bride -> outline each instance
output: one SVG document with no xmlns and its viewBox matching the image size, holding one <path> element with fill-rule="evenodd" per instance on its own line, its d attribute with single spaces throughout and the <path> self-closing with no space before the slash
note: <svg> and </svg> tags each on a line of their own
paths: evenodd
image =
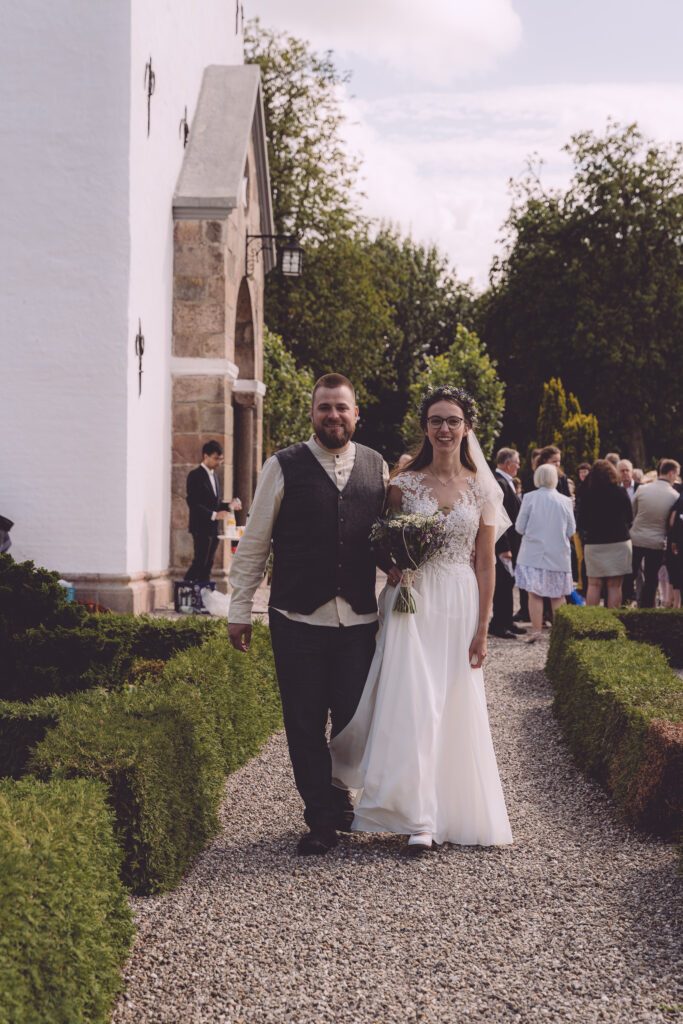
<svg viewBox="0 0 683 1024">
<path fill-rule="evenodd" d="M 476 410 L 472 397 L 461 388 L 437 387 L 422 400 L 419 417 L 424 439 L 420 452 L 393 479 L 387 498 L 390 510 L 444 515 L 447 529 L 445 547 L 416 574 L 413 590 L 417 613 L 393 613 L 398 587 L 386 587 L 381 599 L 384 616 L 374 658 L 359 707 L 350 723 L 331 741 L 334 784 L 357 791 L 353 831 L 388 832 L 409 835 L 407 853 L 417 856 L 439 842 L 489 846 L 513 842 L 490 734 L 482 669 L 487 652 L 487 634 L 495 577 L 494 542 L 510 524 L 502 507 L 502 495 L 472 431 Z M 390 583 L 400 578 L 397 570 L 391 570 Z"/>
</svg>

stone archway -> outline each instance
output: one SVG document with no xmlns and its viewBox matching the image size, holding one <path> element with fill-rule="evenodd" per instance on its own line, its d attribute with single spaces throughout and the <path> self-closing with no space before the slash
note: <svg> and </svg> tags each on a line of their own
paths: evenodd
<svg viewBox="0 0 683 1024">
<path fill-rule="evenodd" d="M 257 358 L 253 307 L 249 283 L 246 277 L 241 282 L 236 303 L 234 359 L 239 372 L 232 389 L 234 409 L 233 430 L 233 492 L 242 500 L 243 510 L 237 517 L 239 523 L 244 523 L 253 499 L 259 465 L 260 433 L 262 414 L 262 397 L 265 390 L 262 383 L 257 378 Z"/>
</svg>

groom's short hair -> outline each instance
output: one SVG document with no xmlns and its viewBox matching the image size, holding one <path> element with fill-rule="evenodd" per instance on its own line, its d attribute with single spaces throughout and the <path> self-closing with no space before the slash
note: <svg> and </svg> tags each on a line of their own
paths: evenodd
<svg viewBox="0 0 683 1024">
<path fill-rule="evenodd" d="M 355 393 L 355 388 L 349 379 L 344 375 L 337 373 L 328 373 L 319 378 L 315 383 L 312 394 L 312 402 L 314 402 L 316 393 L 320 388 L 327 388 L 329 389 L 343 387 L 347 387 L 351 392 L 355 403 L 356 398 Z"/>
</svg>

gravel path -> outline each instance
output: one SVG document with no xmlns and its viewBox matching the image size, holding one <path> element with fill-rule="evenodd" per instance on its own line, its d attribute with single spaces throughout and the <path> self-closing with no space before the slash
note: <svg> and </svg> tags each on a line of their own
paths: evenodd
<svg viewBox="0 0 683 1024">
<path fill-rule="evenodd" d="M 401 838 L 349 836 L 327 858 L 297 858 L 292 852 L 302 825 L 282 735 L 274 737 L 261 755 L 229 779 L 223 811 L 223 830 L 177 891 L 161 897 L 134 901 L 139 934 L 126 977 L 127 991 L 114 1013 L 114 1024 L 162 1024 L 362 1024 L 494 1022 L 683 1022 L 681 939 L 683 903 L 673 848 L 633 833 L 618 821 L 604 795 L 575 770 L 552 718 L 549 687 L 540 669 L 547 646 L 493 641 L 487 676 L 491 721 L 515 839 L 514 846 L 503 849 L 443 848 L 416 862 L 403 858 Z"/>
</svg>

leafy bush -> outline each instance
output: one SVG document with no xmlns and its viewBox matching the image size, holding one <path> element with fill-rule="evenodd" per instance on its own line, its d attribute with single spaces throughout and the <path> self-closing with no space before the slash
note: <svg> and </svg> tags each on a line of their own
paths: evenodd
<svg viewBox="0 0 683 1024">
<path fill-rule="evenodd" d="M 8 777 L 19 778 L 24 774 L 32 748 L 43 739 L 48 729 L 56 724 L 59 718 L 59 713 L 66 699 L 58 696 L 48 696 L 31 702 L 17 701 L 0 701 L 0 777 Z"/>
<path fill-rule="evenodd" d="M 28 700 L 52 694 L 64 694 L 99 686 L 115 688 L 128 676 L 133 660 L 130 641 L 124 637 L 108 637 L 92 620 L 91 616 L 84 624 L 74 628 L 58 626 L 50 630 L 40 625 L 12 638 L 7 652 L 9 668 L 0 689 L 0 697 L 9 700 Z"/>
<path fill-rule="evenodd" d="M 226 772 L 231 772 L 255 755 L 271 733 L 282 725 L 281 710 L 268 628 L 256 622 L 253 629 L 251 648 L 247 654 L 236 651 L 225 637 L 178 656 L 167 664 L 163 678 L 169 682 L 187 681 L 198 687 L 204 700 L 208 702 L 216 719 Z"/>
<path fill-rule="evenodd" d="M 639 825 L 664 836 L 673 836 L 683 827 L 683 796 L 680 789 L 680 773 L 683 757 L 683 692 L 680 681 L 669 667 L 663 654 L 654 647 L 618 638 L 607 640 L 571 640 L 552 658 L 552 681 L 556 691 L 554 709 L 567 740 L 579 764 L 604 784 L 627 815 Z"/>
<path fill-rule="evenodd" d="M 631 639 L 657 646 L 664 652 L 670 664 L 676 667 L 683 667 L 683 609 L 638 609 L 620 610 L 616 612 Z"/>
<path fill-rule="evenodd" d="M 192 647 L 201 645 L 208 639 L 225 634 L 225 622 L 203 616 L 190 616 L 180 619 L 170 619 L 146 616 L 103 614 L 89 617 L 88 624 L 97 629 L 102 637 L 112 640 L 124 640 L 130 644 L 131 652 L 134 657 L 152 660 L 167 660 L 177 653 Z"/>
<path fill-rule="evenodd" d="M 250 654 L 237 653 L 224 637 L 182 653 L 168 663 L 161 678 L 155 677 L 119 692 L 91 691 L 64 702 L 57 724 L 37 746 L 30 765 L 42 777 L 90 776 L 106 783 L 116 815 L 116 831 L 125 852 L 123 878 L 138 894 L 170 889 L 217 828 L 217 812 L 225 773 L 244 763 L 281 722 L 269 634 L 265 627 L 256 625 Z"/>
<path fill-rule="evenodd" d="M 593 607 L 566 605 L 559 608 L 555 614 L 546 664 L 546 672 L 551 682 L 553 682 L 561 664 L 566 645 L 573 640 L 627 638 L 626 630 L 611 610 L 601 607 Z"/>
<path fill-rule="evenodd" d="M 35 567 L 33 562 L 18 563 L 8 554 L 0 554 L 0 648 L 11 637 L 41 625 L 51 629 L 56 626 L 77 627 L 88 614 L 80 606 L 68 603 L 64 589 L 59 583 L 59 574 Z"/>
<path fill-rule="evenodd" d="M 181 683 L 164 687 L 154 684 L 116 693 L 93 691 L 64 708 L 57 726 L 49 732 L 34 751 L 30 767 L 43 778 L 67 778 L 85 776 L 105 782 L 116 817 L 116 834 L 124 850 L 123 879 L 138 893 L 150 893 L 170 888 L 180 880 L 184 870 L 217 828 L 217 810 L 223 783 L 222 759 L 215 722 L 191 686 Z"/>
<path fill-rule="evenodd" d="M 104 1024 L 109 1020 L 113 1001 L 121 986 L 119 972 L 131 945 L 133 930 L 126 894 L 118 877 L 121 855 L 113 837 L 111 809 L 107 808 L 105 787 L 88 780 L 60 781 L 46 784 L 33 780 L 0 783 L 0 1021 L 18 1024 Z"/>
</svg>

